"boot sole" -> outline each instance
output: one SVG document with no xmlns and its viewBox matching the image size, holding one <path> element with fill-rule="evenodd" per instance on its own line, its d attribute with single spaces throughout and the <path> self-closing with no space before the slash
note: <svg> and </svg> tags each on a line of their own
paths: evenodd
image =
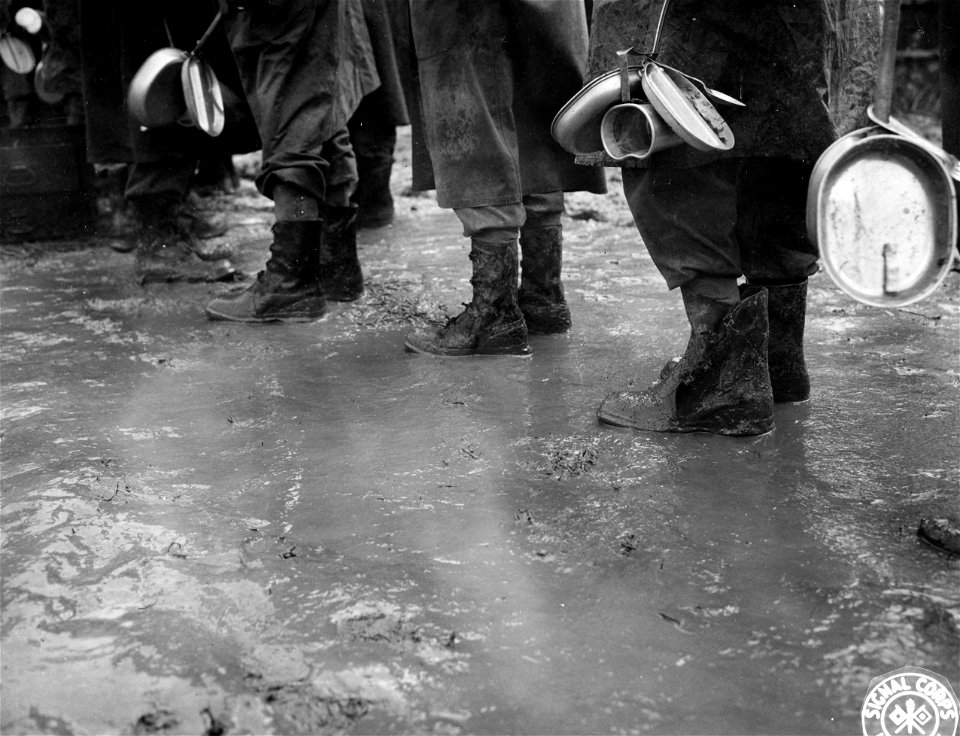
<svg viewBox="0 0 960 736">
<path fill-rule="evenodd" d="M 304 323 L 321 321 L 328 316 L 325 312 L 315 316 L 307 315 L 276 315 L 260 317 L 243 317 L 241 318 L 223 313 L 215 310 L 205 309 L 205 313 L 208 318 L 214 321 L 226 321 L 238 323 L 263 324 L 270 323 Z"/>
<path fill-rule="evenodd" d="M 744 432 L 718 430 L 696 425 L 687 425 L 683 426 L 675 425 L 666 430 L 658 430 L 636 425 L 627 418 L 614 415 L 598 410 L 597 417 L 600 422 L 608 425 L 631 429 L 637 431 L 647 431 L 663 433 L 704 433 L 725 436 L 760 436 L 768 434 L 774 430 L 775 426 L 772 419 L 763 420 L 755 430 Z"/>
<path fill-rule="evenodd" d="M 457 351 L 452 350 L 447 352 L 439 353 L 425 350 L 405 340 L 404 345 L 405 350 L 412 353 L 437 357 L 455 357 L 459 358 L 474 357 L 494 357 L 503 356 L 510 357 L 527 358 L 532 356 L 532 350 L 527 346 L 518 351 L 514 349 L 506 348 L 492 350 L 482 351 L 469 350 Z"/>
</svg>

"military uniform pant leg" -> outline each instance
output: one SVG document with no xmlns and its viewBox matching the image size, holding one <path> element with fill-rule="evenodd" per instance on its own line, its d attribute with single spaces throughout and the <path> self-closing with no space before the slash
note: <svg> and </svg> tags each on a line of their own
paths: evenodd
<svg viewBox="0 0 960 736">
<path fill-rule="evenodd" d="M 624 193 L 645 246 L 670 289 L 684 286 L 714 301 L 732 305 L 740 302 L 736 280 L 742 275 L 739 244 L 736 239 L 737 203 L 736 181 L 740 163 L 735 160 L 723 160 L 695 168 L 677 169 L 655 168 L 649 169 L 623 168 Z"/>
<path fill-rule="evenodd" d="M 818 271 L 818 252 L 807 236 L 806 221 L 807 188 L 813 167 L 800 162 L 779 158 L 749 158 L 743 160 L 736 183 L 738 207 L 736 233 L 740 246 L 742 266 L 749 281 L 758 284 L 789 284 L 802 282 Z"/>
</svg>

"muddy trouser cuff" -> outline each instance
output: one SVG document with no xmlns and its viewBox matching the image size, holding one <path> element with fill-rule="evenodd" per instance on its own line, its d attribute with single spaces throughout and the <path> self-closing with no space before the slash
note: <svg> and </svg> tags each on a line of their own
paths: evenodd
<svg viewBox="0 0 960 736">
<path fill-rule="evenodd" d="M 269 198 L 273 199 L 273 189 L 279 181 L 294 186 L 306 192 L 318 202 L 324 202 L 326 194 L 326 183 L 330 165 L 326 159 L 319 155 L 294 152 L 281 152 L 267 158 L 262 163 L 261 171 L 255 181 L 258 191 Z"/>
<path fill-rule="evenodd" d="M 519 203 L 462 208 L 455 208 L 454 211 L 463 226 L 463 232 L 464 236 L 481 242 L 493 244 L 516 240 L 519 236 L 519 231 L 525 220 L 525 211 L 523 205 Z"/>
<path fill-rule="evenodd" d="M 564 211 L 564 200 L 562 191 L 555 191 L 546 193 L 527 194 L 523 196 L 523 205 L 526 217 L 523 227 L 528 228 L 543 228 L 561 225 L 561 218 Z"/>
</svg>

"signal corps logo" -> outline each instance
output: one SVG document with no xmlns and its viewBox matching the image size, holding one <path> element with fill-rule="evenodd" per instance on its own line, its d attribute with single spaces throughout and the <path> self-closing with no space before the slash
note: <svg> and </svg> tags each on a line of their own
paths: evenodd
<svg viewBox="0 0 960 736">
<path fill-rule="evenodd" d="M 861 711 L 861 719 L 864 736 L 953 736 L 957 734 L 960 704 L 948 680 L 932 672 L 918 667 L 905 667 L 872 680 Z"/>
</svg>

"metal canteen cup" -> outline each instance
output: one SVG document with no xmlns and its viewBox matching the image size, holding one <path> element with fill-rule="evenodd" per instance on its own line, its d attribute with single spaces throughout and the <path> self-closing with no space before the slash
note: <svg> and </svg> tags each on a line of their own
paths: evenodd
<svg viewBox="0 0 960 736">
<path fill-rule="evenodd" d="M 128 109 L 136 121 L 147 128 L 154 128 L 175 124 L 184 118 L 187 110 L 181 79 L 181 67 L 188 56 L 186 52 L 175 48 L 161 48 L 151 54 L 134 75 L 129 87 L 127 99 Z"/>
<path fill-rule="evenodd" d="M 679 145 L 684 142 L 666 123 L 649 102 L 627 102 L 613 106 L 604 114 L 601 124 L 601 139 L 605 151 L 612 159 L 619 160 L 634 158 L 640 160 L 646 159 L 654 152 Z"/>
</svg>

